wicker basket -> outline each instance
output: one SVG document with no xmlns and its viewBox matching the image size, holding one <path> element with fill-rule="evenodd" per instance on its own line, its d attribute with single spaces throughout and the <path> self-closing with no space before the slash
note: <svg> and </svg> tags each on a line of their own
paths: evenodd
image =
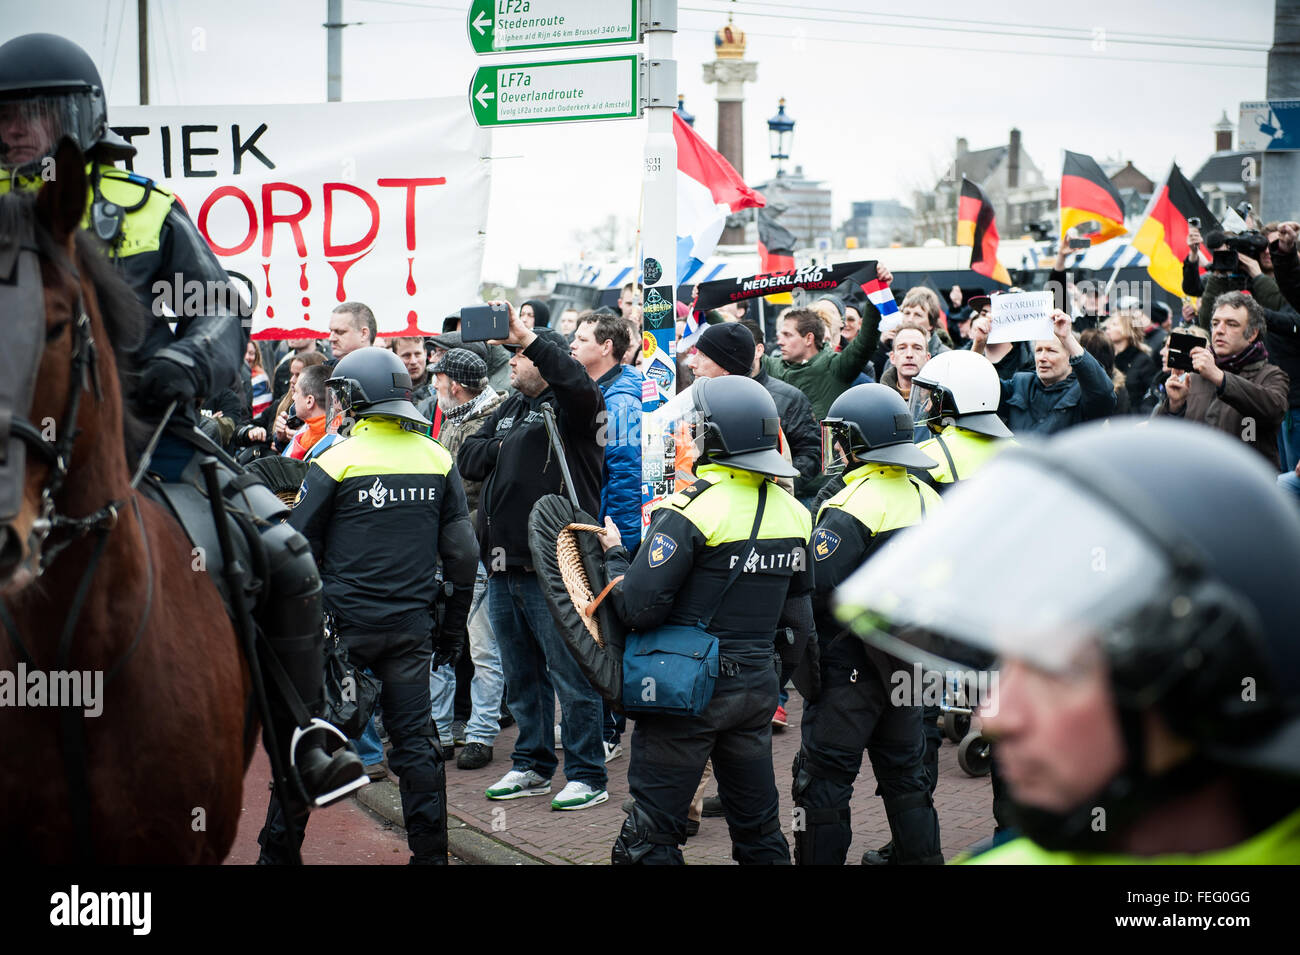
<svg viewBox="0 0 1300 955">
<path fill-rule="evenodd" d="M 595 525 L 569 523 L 557 535 L 556 552 L 563 582 L 583 623 L 599 647 L 605 647 L 597 619 L 587 615 L 586 610 L 596 596 L 592 589 L 583 564 L 576 536 L 577 531 L 601 533 L 605 528 Z"/>
</svg>

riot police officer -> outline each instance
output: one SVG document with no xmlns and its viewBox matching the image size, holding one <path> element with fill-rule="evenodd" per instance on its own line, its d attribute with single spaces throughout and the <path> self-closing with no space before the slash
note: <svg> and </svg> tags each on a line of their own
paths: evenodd
<svg viewBox="0 0 1300 955">
<path fill-rule="evenodd" d="M 942 491 L 961 480 L 971 477 L 998 454 L 1015 444 L 1012 434 L 996 413 L 1000 399 L 1000 383 L 993 365 L 982 356 L 969 351 L 955 350 L 934 356 L 913 379 L 909 405 L 915 421 L 928 427 L 933 436 L 918 446 L 936 462 L 927 471 L 936 488 Z"/>
<path fill-rule="evenodd" d="M 783 612 L 811 632 L 810 579 L 806 553 L 811 522 L 807 510 L 769 478 L 796 474 L 777 449 L 779 419 L 773 399 L 761 385 L 747 377 L 701 379 L 692 386 L 692 402 L 699 413 L 697 481 L 656 507 L 644 541 L 630 561 L 610 520 L 603 541 L 610 578 L 626 575 L 612 593 L 618 612 L 631 628 L 643 630 L 666 623 L 690 626 L 711 617 L 708 629 L 719 641 L 721 671 L 711 700 L 699 717 L 644 715 L 635 719 L 628 778 L 632 801 L 611 855 L 614 864 L 681 864 L 689 806 L 710 754 L 733 844 L 733 858 L 744 864 L 789 864 L 789 848 L 781 829 L 771 746 L 771 715 L 777 706 L 778 682 L 773 639 Z"/>
<path fill-rule="evenodd" d="M 982 356 L 966 350 L 954 350 L 932 357 L 913 379 L 909 405 L 916 424 L 927 426 L 934 436 L 918 445 L 935 463 L 920 474 L 942 493 L 975 474 L 1001 452 L 1016 445 L 1011 432 L 996 414 L 1000 399 L 1000 381 L 992 364 Z M 926 740 L 926 768 L 932 796 L 938 779 L 938 757 L 944 735 L 938 725 L 941 714 L 939 705 L 929 704 L 923 707 L 923 728 Z M 1004 788 L 995 762 L 991 766 L 995 818 L 1000 828 L 1005 815 L 1003 804 Z M 893 843 L 868 851 L 863 855 L 863 864 L 889 864 L 893 859 Z"/>
<path fill-rule="evenodd" d="M 1295 690 L 1300 673 L 1295 627 L 1300 611 L 1294 574 L 1300 563 L 1300 518 L 1253 451 L 1215 431 L 1177 422 L 1156 422 L 1146 427 L 1089 425 L 1069 430 L 1040 448 L 1015 448 L 1000 456 L 978 480 L 952 491 L 938 517 L 895 541 L 892 557 L 907 575 L 870 563 L 843 585 L 835 614 L 874 644 L 978 668 L 1000 659 L 999 679 L 984 714 L 984 731 L 996 739 L 1022 836 L 974 858 L 979 863 L 1082 864 L 1114 863 L 1271 864 L 1300 863 L 1300 705 Z M 964 573 L 973 562 L 999 568 L 999 573 Z"/>
<path fill-rule="evenodd" d="M 801 748 L 793 764 L 793 797 L 803 819 L 794 832 L 796 864 L 843 864 L 852 838 L 849 803 L 865 749 L 870 757 L 893 837 L 893 861 L 900 864 L 942 864 L 938 822 L 923 761 L 924 748 L 919 700 L 903 706 L 890 699 L 898 664 L 838 626 L 830 613 L 830 598 L 836 587 L 887 543 L 898 530 L 919 523 L 942 506 L 937 493 L 906 469 L 928 467 L 930 459 L 912 443 L 914 423 L 902 398 L 891 388 L 878 384 L 860 384 L 835 400 L 822 424 L 825 471 L 844 472 L 844 487 L 821 506 L 812 538 L 815 589 L 814 609 L 820 643 L 821 692 L 804 710 Z"/>
<path fill-rule="evenodd" d="M 216 456 L 227 509 L 244 511 L 261 535 L 256 547 L 266 552 L 269 580 L 245 582 L 258 629 L 293 684 L 292 690 L 269 678 L 265 683 L 272 700 L 271 728 L 289 771 L 288 776 L 307 803 L 318 806 L 365 782 L 361 762 L 348 750 L 327 751 L 331 744 L 323 728 L 295 719 L 287 694 L 294 692 L 306 703 L 320 699 L 323 669 L 320 617 L 320 580 L 299 536 L 281 522 L 288 511 L 267 488 L 240 475 L 238 466 L 198 431 L 197 404 L 237 382 L 248 337 L 245 309 L 226 273 L 174 196 L 143 175 L 113 166 L 137 151 L 108 126 L 103 82 L 91 58 L 76 43 L 52 34 L 27 34 L 0 45 L 0 191 L 39 188 L 61 140 L 70 138 L 88 159 L 89 194 L 84 225 L 102 241 L 117 270 L 153 318 L 132 360 L 139 369 L 137 388 L 128 398 L 137 414 L 154 427 L 172 401 L 177 405 L 150 461 L 144 492 L 165 499 L 194 541 L 212 539 L 210 516 L 198 464 L 199 452 Z M 206 291 L 201 297 L 181 293 L 192 282 Z M 158 300 L 158 283 L 172 292 Z"/>
<path fill-rule="evenodd" d="M 477 546 L 469 521 L 464 489 L 450 453 L 418 430 L 430 427 L 411 401 L 411 380 L 401 360 L 391 350 L 368 346 L 341 358 L 327 384 L 338 397 L 341 415 L 357 420 L 348 437 L 313 459 L 290 520 L 310 544 L 323 575 L 325 607 L 355 666 L 369 667 L 382 682 L 381 699 L 385 725 L 394 744 L 388 761 L 400 780 L 400 793 L 413 864 L 446 864 L 447 843 L 444 757 L 431 716 L 429 681 L 431 662 L 454 664 L 465 644 L 467 618 L 477 566 Z M 288 846 L 280 808 L 273 799 L 260 839 L 262 863 L 284 862 Z M 444 577 L 452 586 L 441 627 L 431 642 L 438 589 L 434 569 L 441 556 Z"/>
</svg>

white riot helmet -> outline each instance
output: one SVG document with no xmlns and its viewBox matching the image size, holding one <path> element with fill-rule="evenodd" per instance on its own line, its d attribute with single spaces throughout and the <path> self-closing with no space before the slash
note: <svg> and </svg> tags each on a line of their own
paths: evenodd
<svg viewBox="0 0 1300 955">
<path fill-rule="evenodd" d="M 964 429 L 994 437 L 1012 438 L 1012 433 L 996 414 L 1001 398 L 1001 384 L 995 368 L 984 356 L 962 350 L 953 350 L 933 356 L 912 380 L 910 399 L 911 412 L 917 424 L 926 424 L 932 431 L 939 432 L 948 424 L 955 424 Z"/>
</svg>

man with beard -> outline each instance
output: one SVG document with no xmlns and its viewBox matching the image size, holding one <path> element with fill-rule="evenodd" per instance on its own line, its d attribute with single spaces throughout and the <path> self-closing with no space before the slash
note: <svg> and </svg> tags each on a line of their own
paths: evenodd
<svg viewBox="0 0 1300 955">
<path fill-rule="evenodd" d="M 493 743 L 500 730 L 500 712 L 504 690 L 504 677 L 498 646 L 488 618 L 484 599 L 486 594 L 486 568 L 479 562 L 467 627 L 470 658 L 473 664 L 470 717 L 465 726 L 465 743 L 455 761 L 459 769 L 480 769 L 493 760 Z M 487 383 L 487 364 L 481 357 L 462 347 L 447 350 L 429 370 L 442 420 L 438 439 L 455 458 L 467 436 L 476 432 L 505 398 Z M 432 713 L 444 750 L 450 753 L 453 746 L 454 701 L 456 694 L 456 667 L 449 664 L 431 672 L 430 683 Z M 476 521 L 481 481 L 463 480 L 471 525 Z"/>
</svg>

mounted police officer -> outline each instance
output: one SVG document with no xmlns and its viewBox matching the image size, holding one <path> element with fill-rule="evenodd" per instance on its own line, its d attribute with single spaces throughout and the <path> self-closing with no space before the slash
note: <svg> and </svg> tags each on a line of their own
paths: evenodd
<svg viewBox="0 0 1300 955">
<path fill-rule="evenodd" d="M 306 536 L 323 575 L 325 606 L 353 664 L 371 669 L 382 683 L 381 700 L 385 725 L 394 744 L 388 761 L 400 780 L 400 794 L 413 864 L 447 864 L 445 761 L 431 717 L 429 678 L 431 663 L 454 665 L 466 642 L 466 624 L 478 562 L 477 545 L 469 520 L 463 485 L 450 452 L 421 432 L 430 425 L 410 401 L 412 382 L 402 361 L 389 349 L 365 346 L 340 359 L 327 383 L 337 396 L 344 419 L 356 419 L 349 436 L 313 459 L 289 522 Z M 261 837 L 263 863 L 285 862 L 289 847 L 280 807 L 273 799 Z M 435 629 L 434 606 L 440 591 L 434 572 L 439 556 L 450 588 L 442 624 Z"/>
<path fill-rule="evenodd" d="M 610 520 L 602 537 L 610 579 L 624 573 L 622 583 L 612 593 L 620 614 L 630 627 L 643 631 L 665 623 L 692 626 L 710 617 L 709 632 L 718 638 L 721 671 L 711 700 L 699 717 L 644 715 L 636 719 L 627 778 L 632 799 L 611 856 L 614 864 L 681 864 L 689 806 L 710 754 L 733 843 L 733 857 L 743 864 L 789 864 L 789 848 L 781 829 L 771 747 L 771 716 L 777 705 L 778 671 L 774 664 L 774 637 L 783 615 L 801 622 L 806 635 L 811 636 L 810 576 L 806 555 L 810 523 L 807 510 L 769 478 L 797 474 L 776 449 L 779 420 L 773 399 L 760 384 L 744 376 L 698 380 L 691 388 L 694 407 L 701 417 L 697 481 L 656 508 L 642 545 L 630 560 Z"/>
<path fill-rule="evenodd" d="M 843 864 L 852 838 L 849 803 L 865 749 L 869 756 L 885 806 L 898 864 L 942 864 L 938 822 L 923 762 L 922 707 L 891 700 L 892 674 L 901 670 L 897 663 L 836 625 L 830 611 L 830 596 L 845 579 L 884 546 L 898 530 L 919 523 L 942 505 L 936 493 L 906 469 L 927 467 L 930 459 L 912 443 L 914 423 L 901 396 L 884 384 L 862 384 L 848 390 L 835 400 L 822 424 L 825 470 L 844 472 L 844 487 L 821 506 L 811 541 L 815 588 L 814 607 L 820 645 L 821 693 L 804 708 L 801 749 L 794 762 L 793 797 L 803 819 L 794 829 L 796 864 Z"/>
<path fill-rule="evenodd" d="M 892 548 L 890 568 L 873 561 L 844 583 L 836 599 L 836 616 L 873 644 L 918 661 L 979 668 L 1001 661 L 983 713 L 984 731 L 995 739 L 1022 835 L 974 858 L 977 863 L 1054 864 L 1300 864 L 1300 704 L 1295 693 L 1300 667 L 1295 631 L 1300 612 L 1294 573 L 1300 562 L 1300 515 L 1276 488 L 1275 477 L 1241 441 L 1184 423 L 1074 427 L 1041 447 L 1009 449 L 979 479 L 953 491 L 934 520 L 901 536 Z M 972 563 L 998 569 L 996 573 L 968 573 Z"/>
<path fill-rule="evenodd" d="M 321 698 L 323 667 L 319 577 L 300 536 L 281 522 L 288 512 L 268 488 L 239 473 L 239 467 L 197 430 L 197 403 L 237 383 L 248 335 L 243 303 L 221 266 L 173 195 L 144 176 L 114 167 L 113 162 L 133 156 L 137 150 L 108 127 L 103 83 L 91 58 L 72 41 L 49 34 L 27 34 L 0 45 L 0 194 L 12 188 L 37 189 L 53 166 L 53 152 L 62 138 L 70 138 L 87 158 L 90 188 L 84 225 L 102 240 L 119 273 L 154 317 L 132 359 L 139 370 L 137 388 L 129 398 L 136 413 L 155 427 L 172 402 L 176 408 L 152 455 L 149 480 L 140 487 L 165 502 L 193 540 L 207 551 L 209 572 L 229 602 L 226 586 L 214 569 L 219 550 L 199 467 L 199 452 L 216 456 L 228 509 L 242 511 L 261 534 L 248 544 L 264 557 L 269 579 L 244 581 L 258 627 L 308 710 Z M 306 804 L 321 805 L 365 783 L 360 760 L 345 749 L 327 752 L 334 745 L 325 727 L 295 717 L 278 681 L 266 681 L 273 696 L 271 725 L 292 779 Z M 203 296 L 189 296 L 185 287 L 203 289 Z M 160 282 L 171 294 L 158 295 Z"/>
</svg>

